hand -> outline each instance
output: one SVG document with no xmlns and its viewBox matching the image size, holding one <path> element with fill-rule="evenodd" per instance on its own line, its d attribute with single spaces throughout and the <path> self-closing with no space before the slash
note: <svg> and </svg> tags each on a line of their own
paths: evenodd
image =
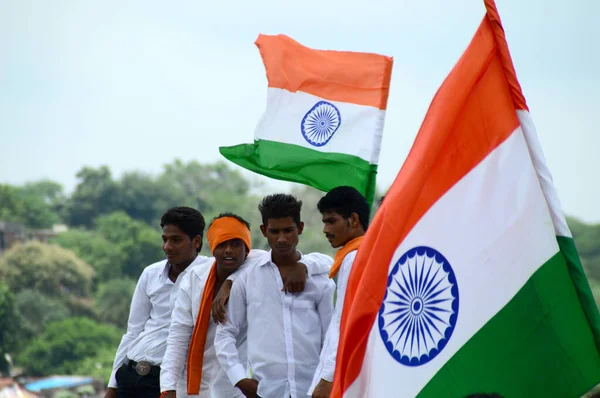
<svg viewBox="0 0 600 398">
<path fill-rule="evenodd" d="M 109 387 L 106 391 L 105 394 L 104 398 L 116 398 L 117 396 L 117 390 L 118 389 Z"/>
<path fill-rule="evenodd" d="M 306 265 L 300 262 L 293 265 L 287 274 L 283 283 L 283 287 L 282 291 L 293 293 L 299 293 L 304 291 L 308 273 Z"/>
<path fill-rule="evenodd" d="M 162 393 L 160 398 L 176 398 L 176 391 L 170 390 L 169 391 L 165 391 Z"/>
<path fill-rule="evenodd" d="M 331 393 L 333 384 L 330 382 L 323 379 L 321 379 L 315 388 L 312 395 L 312 398 L 329 398 Z"/>
<path fill-rule="evenodd" d="M 222 285 L 213 301 L 211 313 L 212 313 L 212 317 L 215 323 L 225 323 L 226 319 L 226 305 L 231 292 L 232 282 L 231 280 L 226 280 Z"/>
<path fill-rule="evenodd" d="M 258 381 L 253 379 L 246 378 L 241 380 L 234 386 L 238 388 L 239 388 L 246 398 L 255 398 L 257 393 Z"/>
</svg>

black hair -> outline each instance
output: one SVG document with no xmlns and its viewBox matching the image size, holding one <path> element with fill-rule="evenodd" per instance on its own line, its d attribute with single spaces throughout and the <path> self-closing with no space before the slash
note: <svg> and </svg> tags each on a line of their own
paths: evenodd
<svg viewBox="0 0 600 398">
<path fill-rule="evenodd" d="M 178 207 L 174 207 L 168 210 L 161 218 L 160 225 L 162 229 L 165 225 L 174 225 L 176 226 L 192 239 L 199 235 L 202 240 L 205 226 L 205 219 L 199 211 L 189 207 L 182 206 Z M 197 251 L 200 252 L 202 245 L 202 241 Z"/>
<path fill-rule="evenodd" d="M 333 189 L 320 199 L 317 205 L 318 210 L 322 213 L 329 212 L 333 212 L 337 213 L 344 218 L 349 218 L 352 213 L 356 213 L 363 228 L 366 232 L 369 222 L 370 208 L 368 203 L 364 196 L 359 191 L 352 187 L 348 186 L 340 186 Z"/>
<path fill-rule="evenodd" d="M 250 230 L 250 223 L 248 222 L 244 219 L 242 217 L 230 212 L 223 212 L 225 213 L 220 213 L 218 216 L 214 217 L 209 225 L 209 229 L 211 227 L 215 220 L 222 218 L 229 217 L 234 218 L 241 222 L 242 223 Z"/>
<path fill-rule="evenodd" d="M 262 217 L 262 221 L 263 225 L 267 225 L 269 219 L 279 219 L 288 217 L 292 217 L 297 226 L 301 224 L 301 219 L 300 215 L 302 206 L 302 201 L 299 200 L 292 195 L 288 194 L 271 194 L 273 195 L 268 195 L 263 198 L 258 207 Z"/>
</svg>

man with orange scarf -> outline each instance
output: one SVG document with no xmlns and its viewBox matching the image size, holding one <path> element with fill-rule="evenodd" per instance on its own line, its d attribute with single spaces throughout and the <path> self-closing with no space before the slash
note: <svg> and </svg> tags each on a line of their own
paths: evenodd
<svg viewBox="0 0 600 398">
<path fill-rule="evenodd" d="M 216 327 L 210 318 L 211 307 L 216 294 L 224 283 L 233 281 L 239 272 L 254 266 L 257 258 L 261 258 L 265 251 L 252 249 L 249 225 L 242 217 L 229 213 L 223 213 L 214 219 L 208 229 L 207 237 L 214 259 L 210 259 L 192 269 L 182 282 L 173 311 L 166 352 L 161 369 L 161 389 L 165 398 L 182 397 L 199 394 L 201 398 L 229 398 L 244 397 L 239 389 L 232 386 L 217 360 L 213 343 Z M 329 272 L 332 261 L 330 257 L 316 253 L 308 256 L 295 266 L 317 273 Z M 245 356 L 246 350 L 246 336 L 242 333 L 236 341 L 241 353 Z"/>
<path fill-rule="evenodd" d="M 327 333 L 320 358 L 320 362 L 314 377 L 309 393 L 314 398 L 326 398 L 330 396 L 335 368 L 340 329 L 340 324 L 343 308 L 346 288 L 351 269 L 359 247 L 368 227 L 370 209 L 367 201 L 356 189 L 346 186 L 341 186 L 333 189 L 320 200 L 317 206 L 322 215 L 324 226 L 323 231 L 333 248 L 340 248 L 336 254 L 330 274 L 331 279 L 337 276 L 337 296 L 335 309 Z"/>
</svg>

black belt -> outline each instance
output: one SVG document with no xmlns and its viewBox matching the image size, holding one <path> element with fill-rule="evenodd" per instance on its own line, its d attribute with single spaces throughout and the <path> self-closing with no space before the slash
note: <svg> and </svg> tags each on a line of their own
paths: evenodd
<svg viewBox="0 0 600 398">
<path fill-rule="evenodd" d="M 135 370 L 138 375 L 143 376 L 149 375 L 154 376 L 160 376 L 160 366 L 154 365 L 146 361 L 141 361 L 137 362 L 126 358 L 124 362 L 126 366 Z"/>
</svg>

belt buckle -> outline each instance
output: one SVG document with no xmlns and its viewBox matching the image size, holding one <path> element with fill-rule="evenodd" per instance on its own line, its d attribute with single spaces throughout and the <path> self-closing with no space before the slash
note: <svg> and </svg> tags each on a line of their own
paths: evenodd
<svg viewBox="0 0 600 398">
<path fill-rule="evenodd" d="M 144 376 L 148 374 L 149 374 L 152 365 L 149 362 L 145 361 L 141 361 L 136 364 L 135 369 L 139 376 Z"/>
</svg>

